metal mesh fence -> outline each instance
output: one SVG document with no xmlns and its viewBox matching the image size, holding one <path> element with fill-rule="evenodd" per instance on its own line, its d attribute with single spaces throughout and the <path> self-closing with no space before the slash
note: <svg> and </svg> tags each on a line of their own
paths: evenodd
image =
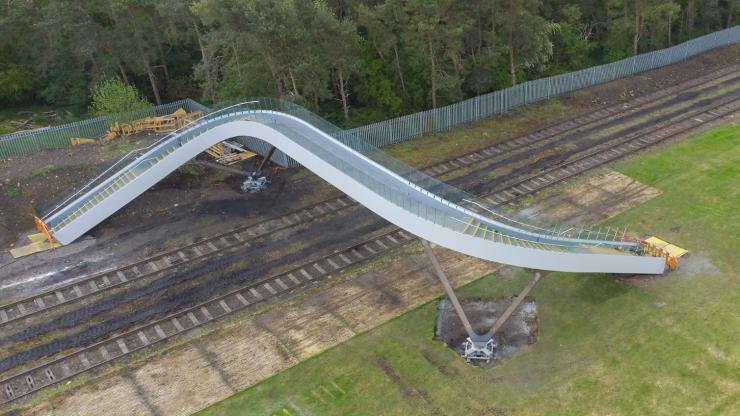
<svg viewBox="0 0 740 416">
<path fill-rule="evenodd" d="M 530 81 L 508 88 L 462 101 L 451 105 L 400 117 L 349 130 L 353 134 L 378 147 L 396 143 L 426 134 L 439 132 L 451 129 L 459 125 L 506 112 L 513 108 L 560 95 L 679 62 L 712 49 L 740 42 L 740 25 L 702 36 L 669 48 L 639 55 L 618 61 L 573 72 Z"/>
<path fill-rule="evenodd" d="M 99 136 L 105 133 L 114 122 L 124 120 L 132 120 L 141 118 L 171 114 L 179 108 L 184 108 L 187 112 L 198 111 L 209 112 L 208 108 L 190 99 L 184 99 L 136 112 L 101 117 L 50 127 L 17 132 L 0 137 L 0 159 L 32 153 L 43 150 L 62 148 L 70 146 L 70 137 L 86 137 L 90 138 Z"/>
</svg>

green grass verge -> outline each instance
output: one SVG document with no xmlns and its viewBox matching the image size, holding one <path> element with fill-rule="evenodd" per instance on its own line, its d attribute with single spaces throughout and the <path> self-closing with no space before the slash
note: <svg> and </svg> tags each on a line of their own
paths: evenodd
<svg viewBox="0 0 740 416">
<path fill-rule="evenodd" d="M 413 166 L 420 167 L 439 162 L 449 159 L 453 155 L 460 155 L 480 149 L 502 140 L 512 138 L 527 133 L 536 127 L 542 128 L 567 116 L 570 117 L 583 110 L 563 102 L 556 98 L 514 109 L 501 116 L 484 119 L 457 127 L 452 130 L 434 134 L 429 134 L 419 138 L 402 142 L 382 148 L 390 155 Z"/>
<path fill-rule="evenodd" d="M 717 129 L 629 162 L 618 170 L 663 191 L 662 195 L 609 221 L 615 224 L 632 224 L 634 229 L 659 236 L 690 249 L 690 257 L 679 264 L 679 270 L 661 278 L 619 281 L 605 275 L 556 273 L 548 275 L 534 291 L 540 313 L 540 340 L 534 347 L 491 369 L 470 368 L 440 343 L 431 340 L 436 308 L 432 302 L 279 374 L 202 411 L 198 415 L 419 415 L 442 414 L 467 415 L 562 415 L 618 415 L 739 414 L 740 404 L 740 289 L 740 260 L 740 221 L 737 214 L 740 203 L 740 126 L 731 126 Z M 514 294 L 529 278 L 521 271 L 513 276 L 491 275 L 460 289 L 463 296 L 497 296 Z"/>
</svg>

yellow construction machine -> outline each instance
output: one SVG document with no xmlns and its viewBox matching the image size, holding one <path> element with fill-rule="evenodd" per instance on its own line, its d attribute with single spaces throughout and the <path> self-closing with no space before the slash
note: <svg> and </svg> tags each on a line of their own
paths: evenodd
<svg viewBox="0 0 740 416">
<path fill-rule="evenodd" d="M 174 131 L 201 118 L 205 113 L 198 111 L 188 113 L 182 107 L 171 114 L 157 117 L 148 117 L 127 122 L 115 122 L 104 135 L 98 138 L 108 142 L 118 138 L 141 134 L 166 134 Z M 230 165 L 256 156 L 256 154 L 246 149 L 240 143 L 227 141 L 214 145 L 206 151 L 217 162 L 224 165 Z M 70 139 L 72 146 L 77 146 L 94 142 L 94 139 L 75 137 Z"/>
<path fill-rule="evenodd" d="M 199 111 L 187 113 L 184 109 L 180 108 L 171 114 L 157 117 L 148 117 L 128 122 L 117 122 L 113 124 L 102 138 L 106 141 L 110 141 L 120 137 L 126 137 L 137 134 L 167 134 L 192 122 L 202 117 L 204 113 Z"/>
</svg>

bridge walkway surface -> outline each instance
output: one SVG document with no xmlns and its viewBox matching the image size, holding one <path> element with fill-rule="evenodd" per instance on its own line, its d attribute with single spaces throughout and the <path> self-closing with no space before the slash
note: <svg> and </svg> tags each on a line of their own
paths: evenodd
<svg viewBox="0 0 740 416">
<path fill-rule="evenodd" d="M 392 158 L 380 150 L 301 107 L 282 100 L 263 98 L 227 107 L 211 113 L 194 123 L 168 135 L 147 148 L 127 155 L 84 187 L 62 201 L 41 219 L 53 238 L 64 245 L 71 243 L 181 166 L 214 144 L 236 137 L 247 136 L 257 138 L 274 146 L 384 219 L 422 238 L 453 250 L 483 259 L 516 266 L 555 271 L 660 274 L 665 268 L 665 259 L 642 254 L 639 243 L 626 240 L 615 231 L 597 232 L 571 229 L 562 232 L 532 225 L 503 213 L 499 207 L 428 176 Z"/>
</svg>

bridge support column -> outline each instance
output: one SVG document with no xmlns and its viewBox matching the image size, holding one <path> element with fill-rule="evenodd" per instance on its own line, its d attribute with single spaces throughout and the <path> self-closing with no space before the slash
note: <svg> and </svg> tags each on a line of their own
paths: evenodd
<svg viewBox="0 0 740 416">
<path fill-rule="evenodd" d="M 257 172 L 261 173 L 263 168 L 266 164 L 271 158 L 277 147 L 273 146 L 272 146 L 268 152 L 268 153 L 260 164 L 258 168 L 257 167 Z"/>
<path fill-rule="evenodd" d="M 540 272 L 535 272 L 534 278 L 530 282 L 520 293 L 512 302 L 509 306 L 504 312 L 496 321 L 492 327 L 489 331 L 490 334 L 495 334 L 503 325 L 509 318 L 529 293 L 539 281 L 541 277 Z"/>
</svg>

